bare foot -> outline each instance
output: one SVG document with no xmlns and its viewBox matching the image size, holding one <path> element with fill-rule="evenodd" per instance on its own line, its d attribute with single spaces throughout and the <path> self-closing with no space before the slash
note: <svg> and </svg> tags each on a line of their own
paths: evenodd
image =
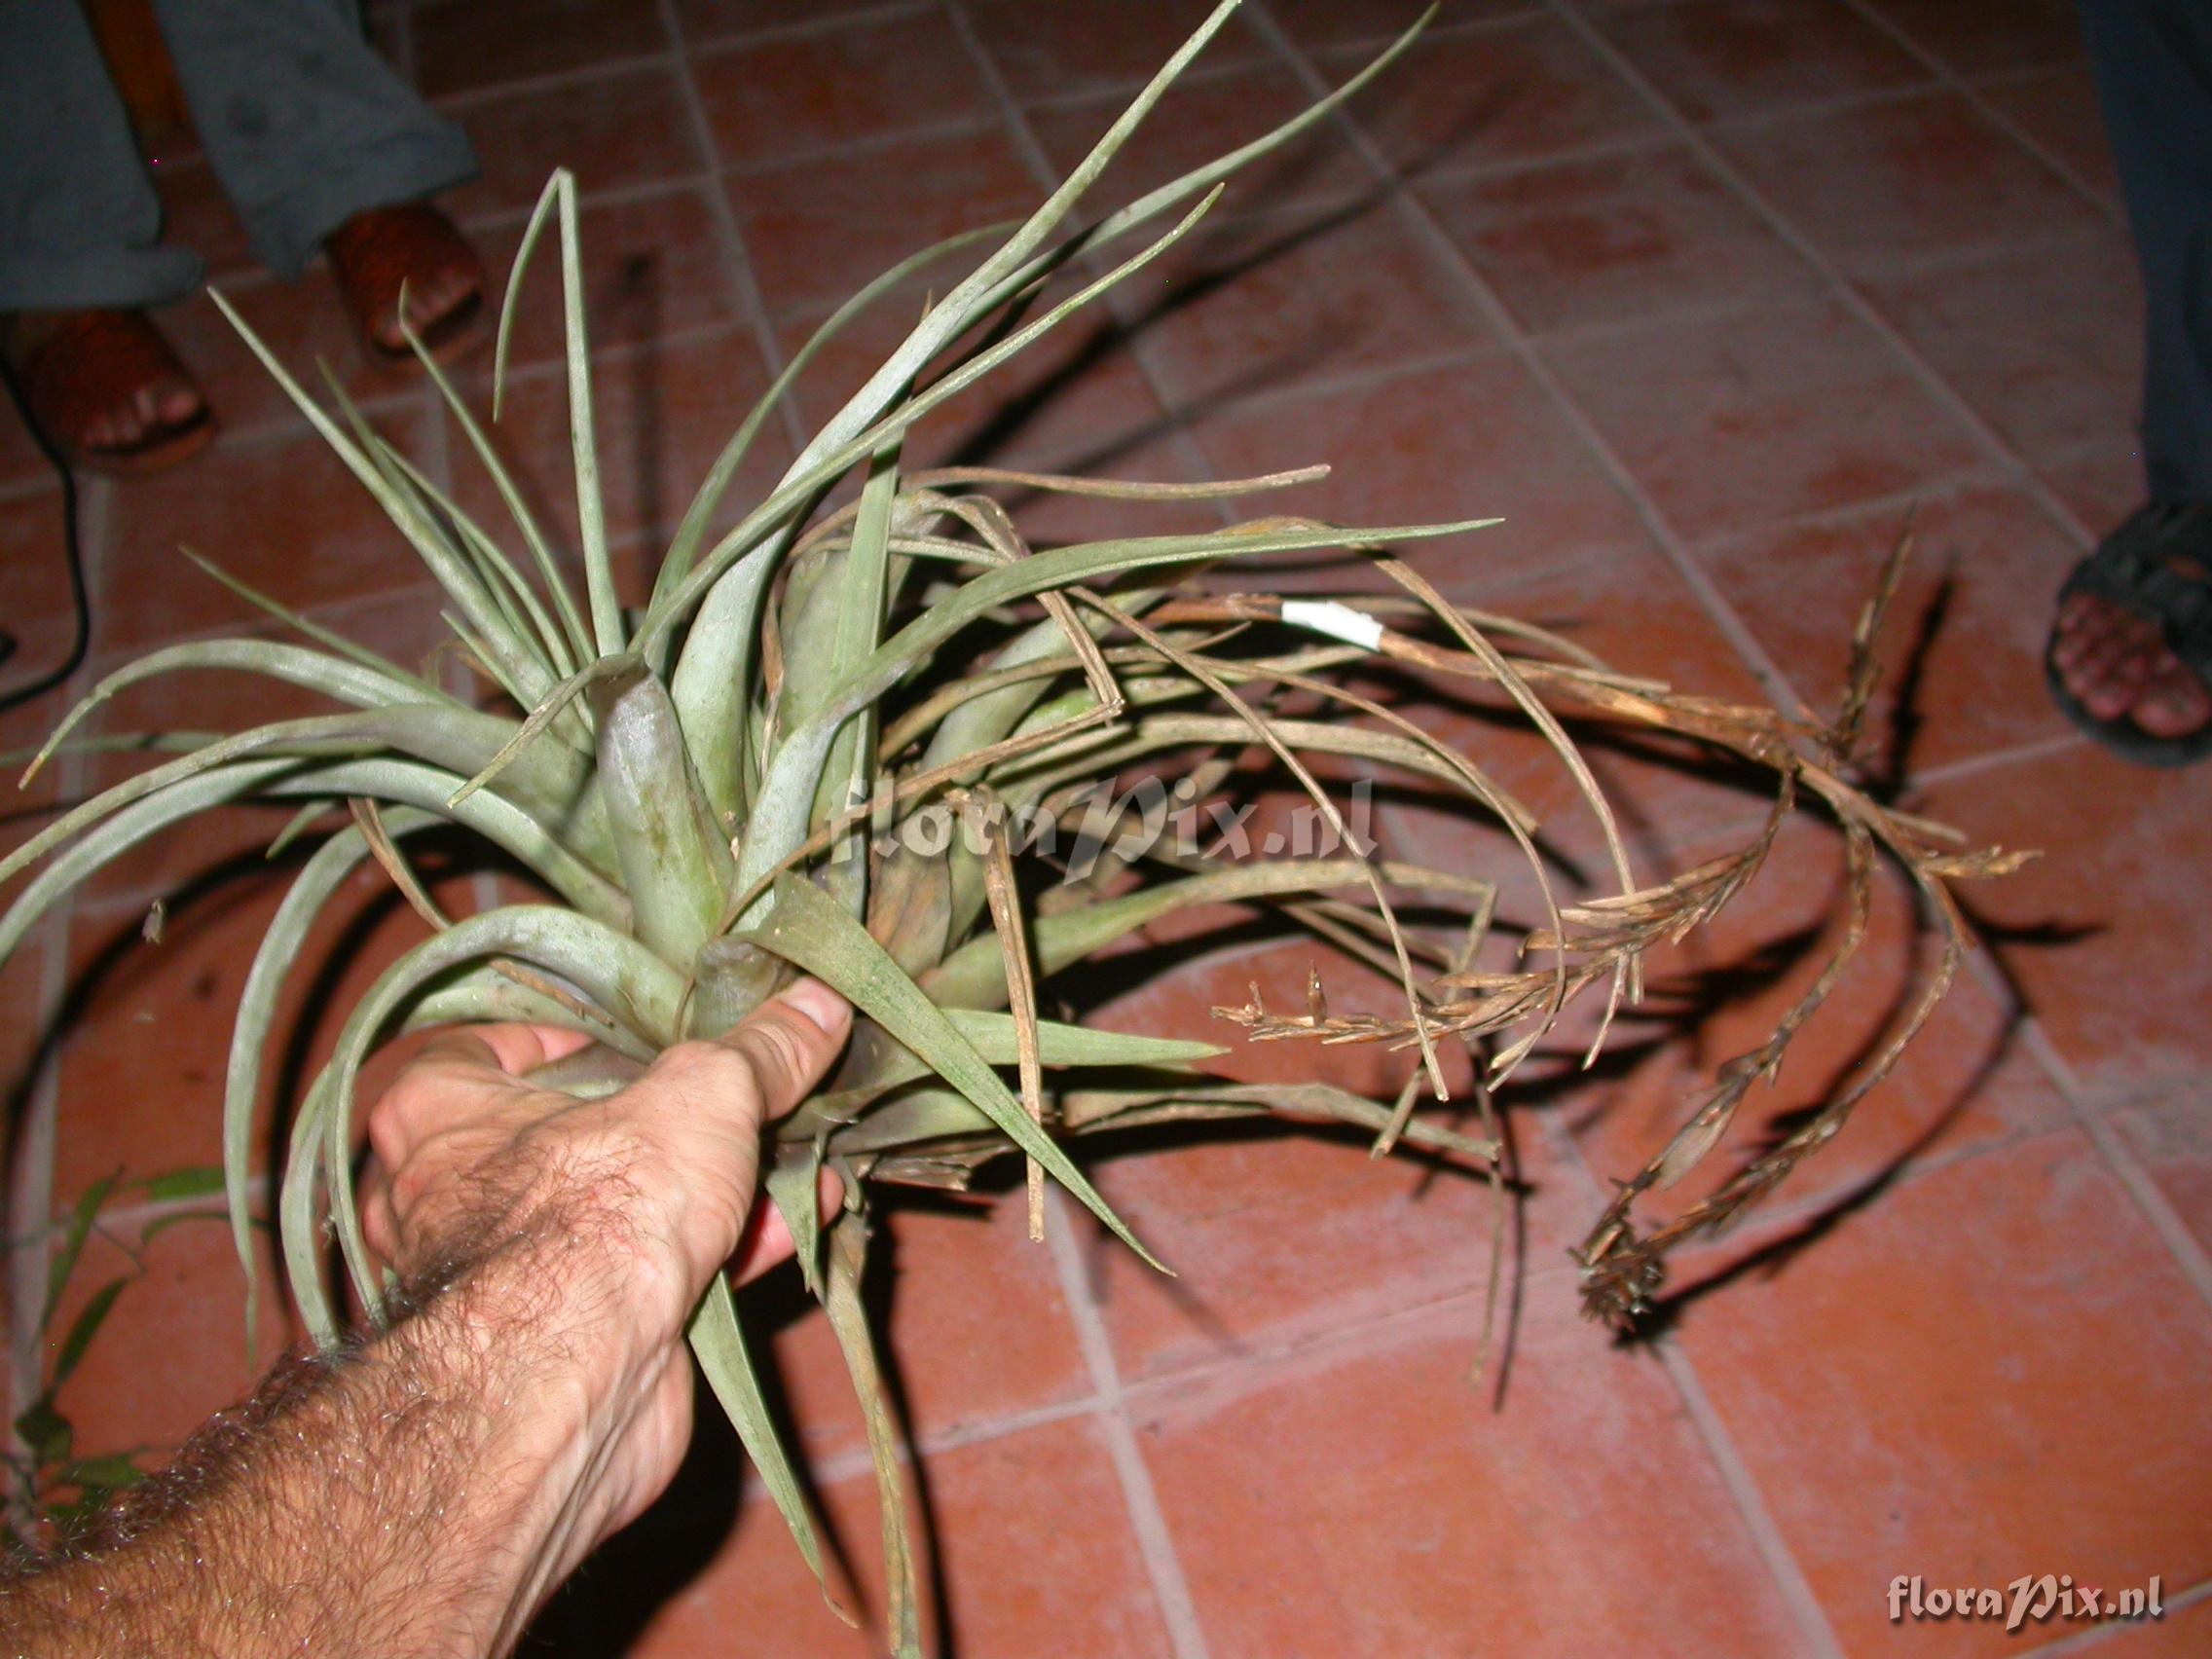
<svg viewBox="0 0 2212 1659">
<path fill-rule="evenodd" d="M 324 242 L 338 284 L 370 350 L 387 357 L 411 357 L 399 312 L 404 293 L 406 324 L 439 356 L 463 343 L 482 302 L 483 274 L 473 249 L 442 212 L 424 203 L 403 203 L 364 210 L 342 225 Z"/>
<path fill-rule="evenodd" d="M 212 423 L 202 392 L 155 326 L 141 312 L 117 310 L 19 313 L 5 323 L 5 352 L 37 424 L 55 446 L 74 461 L 101 470 L 153 470 L 185 459 L 212 435 Z"/>
<path fill-rule="evenodd" d="M 2056 616 L 2050 659 L 2067 690 L 2097 721 L 2128 720 L 2149 736 L 2168 741 L 2187 737 L 2212 723 L 2212 687 L 2169 647 L 2164 625 L 2156 617 L 2092 592 L 2076 592 L 2062 602 Z M 2212 571 L 2194 555 L 2193 538 L 2202 533 L 2201 508 L 2151 507 L 2115 535 L 2144 535 L 2158 538 L 2148 555 L 2169 585 L 2173 577 L 2212 589 Z"/>
</svg>

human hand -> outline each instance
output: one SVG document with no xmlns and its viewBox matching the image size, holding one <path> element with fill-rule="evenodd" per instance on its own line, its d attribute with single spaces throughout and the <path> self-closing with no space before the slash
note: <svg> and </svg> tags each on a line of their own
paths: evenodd
<svg viewBox="0 0 2212 1659">
<path fill-rule="evenodd" d="M 0 1648 L 65 1656 L 186 1651 L 260 1659 L 310 1652 L 506 1655 L 555 1587 L 602 1538 L 639 1513 L 669 1482 L 690 1437 L 692 1377 L 682 1335 L 705 1288 L 727 1267 L 754 1272 L 790 1252 L 789 1236 L 754 1204 L 764 1124 L 801 1102 L 844 1046 L 851 1011 L 827 987 L 802 980 L 719 1042 L 679 1045 L 620 1092 L 589 1104 L 531 1081 L 532 1069 L 584 1046 L 556 1029 L 504 1024 L 451 1031 L 432 1042 L 371 1110 L 372 1170 L 364 1182 L 362 1221 L 373 1246 L 402 1276 L 401 1315 L 341 1355 L 279 1367 L 245 1407 L 217 1419 L 113 1518 L 113 1543 L 0 1588 Z"/>
<path fill-rule="evenodd" d="M 671 1048 L 635 1083 L 599 1102 L 532 1086 L 531 1070 L 585 1047 L 585 1038 L 553 1028 L 511 1024 L 459 1028 L 438 1037 L 402 1072 L 367 1116 L 374 1164 L 361 1203 L 369 1245 L 408 1282 L 436 1284 L 463 1273 L 485 1343 L 526 1348 L 554 1371 L 509 1400 L 583 1410 L 594 1456 L 564 1571 L 599 1539 L 636 1516 L 671 1480 L 691 1432 L 691 1369 L 681 1338 L 712 1276 L 727 1268 L 748 1278 L 791 1254 L 791 1237 L 772 1205 L 755 1206 L 763 1124 L 798 1106 L 834 1061 L 849 1029 L 850 1007 L 826 985 L 801 979 L 721 1039 Z"/>
</svg>

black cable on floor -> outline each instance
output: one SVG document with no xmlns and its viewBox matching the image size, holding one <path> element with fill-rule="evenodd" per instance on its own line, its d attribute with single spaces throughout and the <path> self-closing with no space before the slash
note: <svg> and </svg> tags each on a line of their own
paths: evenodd
<svg viewBox="0 0 2212 1659">
<path fill-rule="evenodd" d="M 70 580 L 75 631 L 70 651 L 59 665 L 28 683 L 0 692 L 0 714 L 29 702 L 64 683 L 85 660 L 90 648 L 92 622 L 79 529 L 79 501 L 76 480 L 66 461 L 33 420 L 13 376 L 1 376 L 24 426 L 60 479 L 63 521 L 63 551 Z M 0 663 L 13 655 L 18 642 L 0 629 Z"/>
</svg>

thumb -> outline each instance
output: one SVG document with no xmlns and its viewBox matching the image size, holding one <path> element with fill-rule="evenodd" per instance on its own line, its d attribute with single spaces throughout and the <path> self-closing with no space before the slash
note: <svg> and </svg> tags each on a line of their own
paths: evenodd
<svg viewBox="0 0 2212 1659">
<path fill-rule="evenodd" d="M 796 1108 L 828 1072 L 843 1046 L 851 1021 L 851 1006 L 834 989 L 810 977 L 802 978 L 757 1008 L 748 1018 L 718 1041 L 747 1057 L 757 1081 L 766 1117 L 779 1117 Z"/>
</svg>

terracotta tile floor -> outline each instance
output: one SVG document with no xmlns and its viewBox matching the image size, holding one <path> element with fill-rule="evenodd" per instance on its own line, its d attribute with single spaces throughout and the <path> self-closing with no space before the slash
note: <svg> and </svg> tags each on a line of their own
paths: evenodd
<svg viewBox="0 0 2212 1659">
<path fill-rule="evenodd" d="M 1524 1200 L 1511 1250 L 1521 1278 L 1501 1403 L 1469 1384 L 1490 1225 L 1480 1186 L 1339 1140 L 1248 1135 L 1101 1160 L 1099 1182 L 1183 1273 L 1159 1281 L 1065 1215 L 1033 1250 L 1011 1206 L 911 1205 L 894 1216 L 880 1283 L 936 1539 L 932 1621 L 970 1658 L 1083 1653 L 1218 1659 L 2212 1652 L 2212 772 L 2135 772 L 2078 741 L 2046 703 L 2036 660 L 2054 585 L 2132 493 L 2137 297 L 2084 60 L 2061 0 L 1458 0 L 1388 82 L 1225 202 L 1215 224 L 1015 381 L 1017 417 L 964 398 L 930 449 L 1179 478 L 1332 461 L 1312 510 L 1387 521 L 1502 512 L 1506 524 L 1419 559 L 1453 594 L 1567 628 L 1629 669 L 1720 695 L 1830 696 L 1852 614 L 1908 509 L 1923 551 L 1900 603 L 1913 696 L 1877 703 L 1916 806 L 2048 859 L 1972 901 L 1988 948 L 1909 1061 L 1834 1149 L 1741 1236 L 1690 1252 L 1665 1333 L 1631 1350 L 1575 1318 L 1567 1247 L 1709 1066 L 1796 992 L 1837 863 L 1832 838 L 1804 826 L 1711 940 L 1652 965 L 1660 1012 L 1734 979 L 1741 1002 L 1709 1017 L 1637 1019 L 1593 1077 L 1547 1051 L 1509 1108 Z M 451 201 L 495 262 L 505 260 L 549 166 L 580 168 L 613 530 L 633 585 L 736 415 L 835 300 L 922 241 L 1022 209 L 1203 9 L 1194 0 L 373 0 L 378 38 L 477 135 L 486 175 Z M 103 1175 L 127 1182 L 61 1314 L 112 1273 L 141 1275 L 63 1398 L 88 1448 L 164 1447 L 246 1384 L 241 1280 L 219 1226 L 167 1227 L 131 1181 L 212 1160 L 229 1006 L 282 878 L 258 859 L 273 820 L 240 810 L 181 844 L 138 851 L 46 925 L 6 971 L 0 1043 L 16 1123 L 10 1235 L 23 1239 Z M 199 298 L 165 318 L 229 423 L 222 443 L 184 473 L 83 492 L 101 669 L 159 642 L 248 626 L 173 550 L 189 542 L 325 622 L 400 652 L 426 645 L 421 578 Z M 664 1658 L 868 1651 L 823 1609 L 727 1438 L 708 1426 L 676 1492 L 555 1604 L 534 1651 Z M 1278 118 L 1386 40 L 1407 0 L 1251 0 L 1124 175 L 1139 189 Z M 173 234 L 206 250 L 240 306 L 293 358 L 325 351 L 376 420 L 476 501 L 462 436 L 419 383 L 362 367 L 322 276 L 289 288 L 257 274 L 203 165 L 184 156 L 163 172 Z M 773 1280 L 756 1292 L 832 1518 L 873 1586 L 872 1483 L 831 1343 Z M 2169 1618 L 2133 1630 L 1890 1622 L 1892 1577 L 1997 1585 L 2042 1571 L 2116 1587 L 2161 1575 Z M 1598 750 L 1644 875 L 1713 854 L 1758 821 L 1760 800 L 1655 751 Z M 58 493 L 21 433 L 0 422 L 0 616 L 37 665 L 64 648 Z M 1865 957 L 1745 1139 L 1848 1069 L 1916 968 L 1905 892 L 1885 884 Z M 1252 943 L 1186 965 L 1162 935 L 1160 979 L 1100 999 L 1108 1023 L 1218 1036 L 1204 1010 L 1257 980 L 1297 995 L 1304 953 Z M 317 942 L 287 1078 L 329 1043 L 334 1014 L 420 927 L 368 879 Z M 570 524 L 549 291 L 526 309 L 505 439 L 548 526 Z M 1555 853 L 1587 865 L 1600 845 L 1521 738 L 1457 709 L 1417 710 L 1555 818 Z M 120 699 L 110 721 L 232 722 L 274 711 L 266 695 L 209 680 Z M 1404 856 L 1456 862 L 1510 849 L 1464 820 L 1390 804 L 1382 832 Z M 23 1246 L 8 1272 L 13 1398 L 40 1372 L 44 1246 Z M 11 844 L 124 760 L 68 759 L 0 820 Z M 869 366 L 856 347 L 828 352 L 796 392 L 814 418 Z M 1330 1052 L 1346 1082 L 1388 1088 L 1371 1053 Z M 1281 1076 L 1305 1056 L 1254 1049 L 1228 1065 Z M 167 895 L 166 943 L 138 941 L 145 905 Z M 1081 502 L 1046 521 L 1071 536 L 1105 522 Z M 463 872 L 440 889 L 464 906 L 491 890 Z M 771 425 L 756 486 L 795 435 Z"/>
</svg>

